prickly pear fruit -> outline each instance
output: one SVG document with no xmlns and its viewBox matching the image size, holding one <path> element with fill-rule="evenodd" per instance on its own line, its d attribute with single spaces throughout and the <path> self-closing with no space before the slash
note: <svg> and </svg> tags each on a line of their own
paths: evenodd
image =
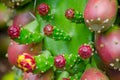
<svg viewBox="0 0 120 80">
<path fill-rule="evenodd" d="M 103 33 L 99 34 L 96 35 L 95 42 L 96 49 L 97 51 L 104 63 L 114 68 L 115 69 L 119 69 L 120 71 L 120 61 L 119 63 L 120 59 L 119 61 L 120 57 L 120 48 L 119 50 L 120 44 L 120 28 L 119 28 L 116 26 L 115 26 L 111 28 L 107 31 Z"/>
<path fill-rule="evenodd" d="M 8 52 L 7 50 L 8 56 L 8 61 L 13 65 L 17 65 L 17 57 L 22 54 L 24 53 L 28 53 L 32 55 L 32 56 L 37 55 L 38 55 L 39 51 L 41 51 L 41 46 L 42 48 L 41 44 L 34 44 L 26 45 L 24 44 L 20 45 L 20 44 L 13 41 L 11 41 L 8 47 Z"/>
<path fill-rule="evenodd" d="M 96 68 L 90 68 L 86 70 L 82 75 L 81 79 L 79 80 L 109 80 L 105 74 L 103 72 Z"/>
<path fill-rule="evenodd" d="M 116 17 L 117 9 L 118 8 L 117 5 L 117 0 L 88 0 L 88 2 L 85 9 L 84 14 L 84 18 L 86 23 L 90 30 L 95 31 L 99 33 L 102 31 L 104 31 L 108 29 L 110 27 L 111 27 L 114 22 Z"/>
<path fill-rule="evenodd" d="M 13 25 L 19 26 L 20 27 L 25 25 L 29 23 L 34 20 L 34 14 L 33 13 L 29 11 L 24 11 L 26 12 L 22 12 L 15 15 L 13 21 Z"/>
</svg>

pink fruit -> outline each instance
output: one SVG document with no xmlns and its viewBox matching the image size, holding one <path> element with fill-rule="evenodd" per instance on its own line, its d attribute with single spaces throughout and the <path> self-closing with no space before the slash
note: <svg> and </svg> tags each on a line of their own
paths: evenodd
<svg viewBox="0 0 120 80">
<path fill-rule="evenodd" d="M 114 67 L 114 69 L 119 69 L 120 71 L 119 67 L 120 69 L 120 59 L 119 61 L 120 57 L 120 28 L 119 28 L 115 26 L 113 27 L 107 31 L 103 33 L 99 34 L 96 35 L 95 42 L 96 50 L 97 50 L 99 55 L 105 64 L 110 65 L 112 67 Z"/>
<path fill-rule="evenodd" d="M 81 58 L 86 59 L 90 58 L 92 54 L 92 49 L 90 45 L 81 45 L 79 49 L 78 54 L 79 54 Z"/>
<path fill-rule="evenodd" d="M 13 25 L 19 26 L 20 27 L 25 25 L 34 20 L 34 14 L 32 12 L 28 11 L 24 12 L 22 12 L 16 15 L 15 16 L 13 21 Z"/>
<path fill-rule="evenodd" d="M 111 27 L 115 20 L 116 15 L 117 11 L 117 7 L 118 9 L 117 4 L 117 0 L 89 0 L 86 6 L 84 13 L 84 18 L 86 23 L 90 30 L 95 31 L 99 33 L 102 31 L 104 31 L 110 27 Z"/>
<path fill-rule="evenodd" d="M 28 73 L 25 72 L 23 78 L 23 80 L 40 80 L 39 77 L 39 75 L 38 74 Z"/>
<path fill-rule="evenodd" d="M 48 14 L 50 7 L 49 8 L 48 4 L 44 3 L 41 3 L 38 7 L 38 11 L 41 16 L 44 16 Z"/>
<path fill-rule="evenodd" d="M 10 37 L 11 38 L 18 38 L 20 35 L 20 28 L 18 26 L 14 25 L 8 28 L 8 34 Z"/>
<path fill-rule="evenodd" d="M 65 67 L 66 63 L 66 60 L 63 55 L 59 55 L 54 58 L 54 63 L 57 68 L 61 68 Z"/>
<path fill-rule="evenodd" d="M 24 73 L 23 78 L 23 80 L 53 80 L 54 76 L 54 74 L 53 70 L 48 70 L 48 71 L 42 74 L 38 74 L 28 73 Z"/>
<path fill-rule="evenodd" d="M 72 8 L 68 9 L 67 9 L 65 13 L 65 17 L 68 19 L 70 19 L 74 18 L 74 13 L 75 15 L 74 9 L 70 9 Z"/>
<path fill-rule="evenodd" d="M 17 63 L 17 59 L 18 55 L 25 53 L 28 53 L 32 55 L 36 55 L 40 52 L 38 51 L 41 51 L 41 44 L 37 44 L 36 46 L 36 44 L 24 45 L 26 44 L 22 45 L 24 44 L 19 44 L 13 41 L 11 41 L 8 47 L 8 52 L 7 50 L 8 54 L 8 60 L 11 64 L 16 65 Z"/>
<path fill-rule="evenodd" d="M 81 79 L 79 80 L 109 80 L 105 74 L 98 69 L 96 68 L 90 68 L 86 70 L 82 75 Z"/>
<path fill-rule="evenodd" d="M 44 29 L 44 34 L 48 36 L 52 34 L 53 30 L 53 26 L 49 24 L 45 26 Z"/>
</svg>

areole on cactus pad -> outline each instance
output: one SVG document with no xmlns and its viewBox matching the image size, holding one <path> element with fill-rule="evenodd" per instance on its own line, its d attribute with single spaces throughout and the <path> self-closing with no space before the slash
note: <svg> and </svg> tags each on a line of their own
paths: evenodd
<svg viewBox="0 0 120 80">
<path fill-rule="evenodd" d="M 35 74 L 42 74 L 46 73 L 50 70 L 52 70 L 52 76 L 54 77 L 47 80 L 77 80 L 81 79 L 82 73 L 84 76 L 84 73 L 88 67 L 95 67 L 97 68 L 97 61 L 99 64 L 99 60 L 96 60 L 97 57 L 98 59 L 98 55 L 93 53 L 95 53 L 94 46 L 94 35 L 99 35 L 104 34 L 104 30 L 105 31 L 110 27 L 111 27 L 114 22 L 116 16 L 117 8 L 117 1 L 115 0 L 80 0 L 76 1 L 72 0 L 53 0 L 55 1 L 49 0 L 35 0 L 34 3 L 34 9 L 35 11 L 34 16 L 32 13 L 32 17 L 34 17 L 34 21 L 32 21 L 19 27 L 19 24 L 23 22 L 21 21 L 12 26 L 17 28 L 13 29 L 10 29 L 11 27 L 8 30 L 9 34 L 11 38 L 12 39 L 22 45 L 26 45 L 27 47 L 32 44 L 37 44 L 41 43 L 42 45 L 42 49 L 38 50 L 39 55 L 29 55 L 31 54 L 29 50 L 32 50 L 30 49 L 26 50 L 20 53 L 15 60 L 17 59 L 17 65 L 15 64 L 16 66 L 26 72 L 31 72 Z M 99 74 L 97 75 L 91 72 L 92 78 L 90 79 L 99 79 L 108 80 L 108 78 L 98 70 L 96 69 L 94 70 Z M 88 29 L 92 29 L 97 32 L 101 32 L 101 34 L 93 33 Z M 107 7 L 103 8 L 104 5 L 108 5 Z M 118 61 L 120 59 L 114 59 Z M 97 42 L 97 38 L 96 36 L 96 40 Z M 117 65 L 116 63 L 113 65 Z M 108 12 L 104 12 L 107 11 L 108 9 Z M 83 79 L 86 80 L 86 78 Z M 33 7 L 32 3 L 31 4 Z M 100 45 L 103 46 L 105 45 Z"/>
</svg>

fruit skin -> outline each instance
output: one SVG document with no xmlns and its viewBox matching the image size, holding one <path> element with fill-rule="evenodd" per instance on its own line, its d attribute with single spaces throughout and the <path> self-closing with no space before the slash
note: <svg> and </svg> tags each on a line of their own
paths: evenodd
<svg viewBox="0 0 120 80">
<path fill-rule="evenodd" d="M 54 58 L 54 63 L 57 68 L 61 68 L 65 67 L 66 63 L 66 60 L 63 55 L 59 55 Z"/>
<path fill-rule="evenodd" d="M 30 80 L 40 80 L 39 77 L 39 75 L 38 74 L 34 74 L 30 72 L 31 73 L 26 73 L 26 71 L 23 75 L 23 80 L 27 80 L 25 79 Z"/>
<path fill-rule="evenodd" d="M 15 25 L 14 25 L 8 28 L 8 34 L 10 37 L 11 38 L 18 38 L 20 35 L 20 27 L 19 27 Z"/>
<path fill-rule="evenodd" d="M 90 45 L 84 45 L 86 44 L 82 45 L 81 45 L 78 51 L 79 56 L 84 59 L 87 59 L 91 57 L 92 55 L 92 49 Z"/>
<path fill-rule="evenodd" d="M 119 28 L 116 26 L 113 27 L 109 29 L 109 30 L 105 32 L 100 34 L 96 34 L 95 39 L 95 46 L 98 53 L 101 58 L 105 64 L 109 66 L 114 67 L 114 69 L 120 68 L 119 64 L 120 54 L 120 48 L 119 50 L 120 44 L 119 45 L 120 41 L 120 28 Z"/>
<path fill-rule="evenodd" d="M 50 7 L 49 8 L 48 4 L 44 3 L 41 3 L 38 7 L 38 11 L 41 16 L 44 16 L 48 14 Z"/>
<path fill-rule="evenodd" d="M 105 74 L 103 72 L 96 68 L 90 68 L 86 70 L 82 75 L 80 80 L 109 80 Z"/>
<path fill-rule="evenodd" d="M 7 52 L 8 54 L 8 59 L 9 63 L 13 65 L 17 65 L 17 57 L 22 54 L 24 53 L 28 53 L 32 55 L 38 55 L 39 51 L 41 51 L 41 49 L 42 45 L 40 44 L 33 44 L 27 45 L 23 44 L 21 45 L 17 43 L 16 42 L 11 40 L 10 44 L 9 44 Z"/>
<path fill-rule="evenodd" d="M 34 14 L 30 11 L 26 11 L 19 13 L 15 15 L 13 21 L 13 25 L 19 26 L 20 27 L 25 25 L 33 21 L 34 20 L 34 16 L 33 18 Z M 32 15 L 33 15 L 33 16 L 32 17 Z"/>
<path fill-rule="evenodd" d="M 108 29 L 110 27 L 111 27 L 115 20 L 117 11 L 117 0 L 89 0 L 86 6 L 84 13 L 84 19 L 86 23 L 86 24 L 89 28 L 90 30 L 95 31 L 99 33 L 102 31 L 104 31 Z"/>
</svg>

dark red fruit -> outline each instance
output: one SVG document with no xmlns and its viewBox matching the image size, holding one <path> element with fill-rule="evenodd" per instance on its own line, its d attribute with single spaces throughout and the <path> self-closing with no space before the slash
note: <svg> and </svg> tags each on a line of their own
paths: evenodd
<svg viewBox="0 0 120 80">
<path fill-rule="evenodd" d="M 106 64 L 114 68 L 115 69 L 119 69 L 120 71 L 120 28 L 119 28 L 115 26 L 113 27 L 107 31 L 103 33 L 99 34 L 96 35 L 95 42 L 95 46 L 98 53 L 101 58 L 105 64 Z"/>
<path fill-rule="evenodd" d="M 65 17 L 68 19 L 73 19 L 74 17 L 74 13 L 75 15 L 74 9 L 69 8 L 71 9 L 67 9 L 65 13 Z"/>
<path fill-rule="evenodd" d="M 20 27 L 14 25 L 8 28 L 8 34 L 10 37 L 11 38 L 18 38 L 20 35 Z"/>
<path fill-rule="evenodd" d="M 96 68 L 90 68 L 86 70 L 83 74 L 80 80 L 109 80 L 107 76 L 102 72 L 100 70 Z"/>
<path fill-rule="evenodd" d="M 50 8 L 49 8 L 48 4 L 44 3 L 41 3 L 38 7 L 38 11 L 41 16 L 44 16 L 48 14 Z"/>
<path fill-rule="evenodd" d="M 44 34 L 48 36 L 52 34 L 53 30 L 54 30 L 52 25 L 49 24 L 45 26 L 44 29 Z"/>
<path fill-rule="evenodd" d="M 84 45 L 80 46 L 80 47 L 78 51 L 78 55 L 79 54 L 81 58 L 86 59 L 90 58 L 92 54 L 92 49 L 90 45 Z"/>
<path fill-rule="evenodd" d="M 84 14 L 84 18 L 86 23 L 90 30 L 95 31 L 99 33 L 102 31 L 104 31 L 108 29 L 110 27 L 111 27 L 114 22 L 116 17 L 117 9 L 118 8 L 117 5 L 117 0 L 88 0 L 88 2 L 85 9 Z"/>
<path fill-rule="evenodd" d="M 59 55 L 54 58 L 54 63 L 57 68 L 61 68 L 65 67 L 66 63 L 66 60 L 63 55 Z"/>
</svg>

